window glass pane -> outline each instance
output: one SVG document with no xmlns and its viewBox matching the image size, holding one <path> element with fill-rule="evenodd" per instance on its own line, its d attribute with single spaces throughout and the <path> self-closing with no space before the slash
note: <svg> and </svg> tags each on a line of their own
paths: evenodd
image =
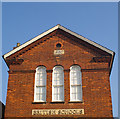
<svg viewBox="0 0 120 119">
<path fill-rule="evenodd" d="M 37 73 L 37 80 L 39 80 L 39 73 Z"/>
<path fill-rule="evenodd" d="M 63 86 L 59 86 L 57 87 L 58 86 L 54 87 L 54 100 L 63 100 Z"/>
<path fill-rule="evenodd" d="M 57 80 L 57 73 L 54 73 L 54 79 L 52 80 Z"/>
<path fill-rule="evenodd" d="M 42 72 L 46 72 L 46 68 L 43 66 L 39 66 L 36 71 L 39 72 L 44 73 Z"/>
<path fill-rule="evenodd" d="M 71 94 L 71 100 L 76 100 L 76 94 L 72 93 L 74 94 Z"/>
<path fill-rule="evenodd" d="M 58 100 L 58 95 L 56 94 L 57 95 L 53 95 L 55 96 L 54 99 L 55 101 Z"/>
<path fill-rule="evenodd" d="M 63 95 L 59 94 L 58 96 L 58 100 L 63 100 Z"/>
<path fill-rule="evenodd" d="M 54 80 L 54 85 L 57 85 L 57 80 Z"/>
<path fill-rule="evenodd" d="M 81 73 L 80 71 L 79 78 L 80 84 L 82 84 L 82 78 Z"/>
<path fill-rule="evenodd" d="M 74 78 L 73 83 L 75 85 L 79 84 L 78 83 L 78 82 L 77 78 Z"/>
<path fill-rule="evenodd" d="M 43 74 L 37 73 L 37 79 L 36 77 L 37 82 L 36 80 L 37 85 L 45 85 L 46 79 L 46 74 L 45 73 Z"/>
<path fill-rule="evenodd" d="M 42 95 L 42 100 L 45 101 L 46 99 L 45 100 L 46 97 L 44 93 Z"/>
<path fill-rule="evenodd" d="M 71 93 L 75 93 L 76 91 L 75 86 L 71 86 Z"/>
<path fill-rule="evenodd" d="M 79 94 L 79 100 L 82 100 L 82 86 L 79 86 L 80 90 L 79 91 L 80 96 Z"/>
<path fill-rule="evenodd" d="M 77 78 L 77 72 L 75 72 L 73 73 L 74 79 Z"/>
<path fill-rule="evenodd" d="M 40 93 L 40 87 L 36 87 L 36 93 Z"/>
<path fill-rule="evenodd" d="M 40 72 L 37 74 L 39 75 L 39 79 L 42 79 L 43 78 L 43 74 L 44 73 Z"/>
<path fill-rule="evenodd" d="M 76 86 L 76 92 L 79 93 L 80 93 L 80 85 L 78 86 Z"/>
<path fill-rule="evenodd" d="M 53 73 L 53 80 L 52 81 L 53 85 L 52 89 L 53 87 L 53 90 L 52 95 L 53 93 L 52 97 L 53 96 L 52 100 L 53 98 L 53 101 L 62 101 L 64 96 L 63 95 L 64 80 L 64 75 L 63 68 L 60 66 L 56 66 L 55 68 L 54 66 Z"/>
<path fill-rule="evenodd" d="M 45 85 L 45 81 L 43 80 L 37 80 L 36 83 L 37 86 L 44 86 Z"/>
<path fill-rule="evenodd" d="M 54 92 L 53 97 L 54 95 L 54 100 L 57 100 L 55 101 L 59 100 L 63 100 L 63 86 L 55 86 L 54 88 Z"/>
<path fill-rule="evenodd" d="M 61 87 L 58 87 L 58 94 L 62 93 L 61 92 Z"/>
<path fill-rule="evenodd" d="M 56 95 L 58 91 L 57 92 L 57 87 L 54 87 L 54 91 L 53 94 Z"/>
<path fill-rule="evenodd" d="M 62 73 L 58 73 L 57 76 L 57 78 L 59 81 L 62 77 Z"/>
<path fill-rule="evenodd" d="M 70 69 L 70 89 L 71 87 L 70 92 L 71 90 L 70 95 L 70 100 L 75 101 L 81 100 L 82 98 L 82 83 L 81 74 L 80 67 L 76 65 L 74 67 L 73 65 Z"/>
<path fill-rule="evenodd" d="M 45 101 L 45 95 L 41 94 L 40 93 L 39 100 L 41 101 Z"/>
<path fill-rule="evenodd" d="M 37 68 L 36 71 L 36 77 L 35 78 L 36 84 L 35 88 L 36 88 L 35 96 L 36 96 L 35 100 L 40 101 L 45 101 L 46 99 L 46 68 L 42 66 L 41 66 Z"/>
<path fill-rule="evenodd" d="M 36 80 L 36 85 L 39 86 L 40 84 L 40 80 Z"/>
<path fill-rule="evenodd" d="M 80 93 L 77 93 L 76 96 L 76 100 L 80 100 Z"/>
<path fill-rule="evenodd" d="M 43 87 L 42 92 L 43 93 L 45 94 L 46 92 L 46 87 Z"/>
<path fill-rule="evenodd" d="M 36 93 L 36 100 L 39 100 L 39 93 Z"/>
<path fill-rule="evenodd" d="M 62 94 L 63 90 L 63 86 L 55 86 L 54 89 L 54 94 Z"/>
<path fill-rule="evenodd" d="M 76 100 L 81 100 L 80 94 L 79 92 L 76 96 Z"/>
<path fill-rule="evenodd" d="M 47 87 L 36 87 L 36 99 L 39 100 L 44 100 L 45 98 L 45 97 L 46 93 L 45 95 L 46 91 L 45 88 Z"/>
<path fill-rule="evenodd" d="M 57 85 L 63 85 L 63 83 L 62 79 L 57 81 Z"/>
<path fill-rule="evenodd" d="M 76 100 L 80 100 L 80 86 L 76 86 Z"/>
<path fill-rule="evenodd" d="M 62 85 L 63 83 L 63 78 L 62 74 L 56 74 L 55 72 L 54 80 L 53 78 L 54 82 L 53 81 L 54 85 Z"/>
</svg>

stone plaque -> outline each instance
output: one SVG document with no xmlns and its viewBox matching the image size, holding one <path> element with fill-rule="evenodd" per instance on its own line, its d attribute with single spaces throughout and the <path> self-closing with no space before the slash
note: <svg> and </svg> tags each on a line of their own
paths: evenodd
<svg viewBox="0 0 120 119">
<path fill-rule="evenodd" d="M 32 111 L 32 115 L 79 115 L 84 114 L 84 109 L 33 109 Z"/>
<path fill-rule="evenodd" d="M 54 55 L 57 55 L 64 54 L 64 50 L 54 50 Z"/>
</svg>

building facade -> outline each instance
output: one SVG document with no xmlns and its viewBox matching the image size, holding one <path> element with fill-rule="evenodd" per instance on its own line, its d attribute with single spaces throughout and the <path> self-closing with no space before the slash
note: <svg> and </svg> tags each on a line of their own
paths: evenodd
<svg viewBox="0 0 120 119">
<path fill-rule="evenodd" d="M 80 117 L 112 117 L 112 106 L 110 86 L 110 79 L 109 79 L 113 61 L 114 57 L 114 52 L 94 42 L 87 39 L 82 36 L 75 33 L 60 25 L 56 25 L 56 26 L 43 33 L 23 44 L 16 47 L 11 51 L 2 56 L 9 68 L 8 74 L 9 72 L 7 95 L 5 114 L 5 117 L 44 117 L 48 118 L 71 117 L 75 118 Z"/>
<path fill-rule="evenodd" d="M 0 119 L 4 119 L 4 116 L 5 106 L 0 100 Z"/>
</svg>

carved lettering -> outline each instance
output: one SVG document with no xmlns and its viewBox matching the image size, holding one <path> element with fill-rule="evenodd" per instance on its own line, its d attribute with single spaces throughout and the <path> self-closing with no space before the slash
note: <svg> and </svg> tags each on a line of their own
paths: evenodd
<svg viewBox="0 0 120 119">
<path fill-rule="evenodd" d="M 57 55 L 64 54 L 64 50 L 54 50 L 54 55 Z"/>
<path fill-rule="evenodd" d="M 84 109 L 33 109 L 32 111 L 32 115 L 79 115 L 84 114 Z"/>
</svg>

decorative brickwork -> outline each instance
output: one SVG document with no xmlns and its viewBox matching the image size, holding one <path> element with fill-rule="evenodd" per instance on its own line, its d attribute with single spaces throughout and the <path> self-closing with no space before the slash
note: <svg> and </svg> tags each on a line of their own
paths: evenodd
<svg viewBox="0 0 120 119">
<path fill-rule="evenodd" d="M 7 97 L 5 113 L 5 117 L 61 117 L 61 115 L 48 115 L 50 114 L 44 115 L 32 115 L 32 110 L 35 109 L 49 109 L 47 110 L 54 109 L 84 109 L 84 114 L 81 115 L 73 114 L 68 115 L 63 113 L 62 117 L 112 117 L 112 104 L 111 100 L 110 81 L 109 77 L 110 71 L 110 62 L 112 57 L 110 54 L 87 43 L 82 41 L 74 36 L 63 31 L 58 29 L 31 44 L 15 53 L 11 55 L 5 59 L 6 62 L 9 67 L 9 77 L 8 82 Z M 77 64 L 81 67 L 82 75 L 82 84 L 83 102 L 70 102 L 70 68 L 73 64 Z M 52 70 L 55 65 L 62 65 L 64 68 L 64 102 L 52 102 Z M 47 74 L 46 93 L 46 103 L 34 102 L 34 93 L 35 71 L 36 67 L 40 66 L 41 65 L 46 67 Z M 54 54 L 54 50 L 59 50 L 64 50 L 64 53 L 56 55 Z M 57 42 L 61 44 L 61 47 L 56 47 Z"/>
</svg>

